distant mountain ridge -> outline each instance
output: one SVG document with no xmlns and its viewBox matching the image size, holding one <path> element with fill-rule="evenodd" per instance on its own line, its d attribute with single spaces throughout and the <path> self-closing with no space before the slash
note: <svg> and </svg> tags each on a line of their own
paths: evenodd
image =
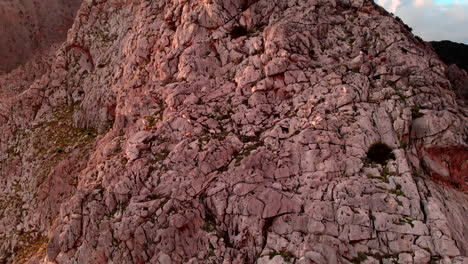
<svg viewBox="0 0 468 264">
<path fill-rule="evenodd" d="M 440 57 L 447 65 L 454 64 L 468 71 L 468 45 L 467 45 L 446 40 L 442 41 L 433 41 L 429 42 Z"/>
<path fill-rule="evenodd" d="M 446 76 L 450 81 L 452 85 L 452 88 L 455 92 L 458 98 L 464 99 L 464 100 L 468 99 L 468 45 L 453 42 L 451 41 L 446 40 L 438 42 L 435 41 L 429 42 L 433 47 L 435 51 L 439 56 L 442 61 L 448 65 L 446 72 Z"/>
<path fill-rule="evenodd" d="M 73 23 L 75 14 L 81 4 L 81 0 L 51 0 L 47 1 L 31 0 L 15 0 L 11 1 L 0 1 L 0 68 L 0 72 L 8 72 L 27 62 L 34 54 L 43 52 L 49 48 L 53 43 L 61 43 L 66 39 L 68 30 Z"/>
</svg>

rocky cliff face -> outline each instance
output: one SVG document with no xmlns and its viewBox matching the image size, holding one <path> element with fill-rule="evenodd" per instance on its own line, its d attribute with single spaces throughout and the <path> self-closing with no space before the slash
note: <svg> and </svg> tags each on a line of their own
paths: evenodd
<svg viewBox="0 0 468 264">
<path fill-rule="evenodd" d="M 458 104 L 445 73 L 446 67 L 430 49 L 407 32 L 404 26 L 371 1 L 323 0 L 259 0 L 163 1 L 92 0 L 83 2 L 66 40 L 51 57 L 44 56 L 1 78 L 0 113 L 0 263 L 403 263 L 466 263 L 468 254 L 467 231 L 467 110 Z M 27 83 L 18 79 L 44 64 L 42 73 Z"/>
<path fill-rule="evenodd" d="M 81 0 L 2 0 L 0 3 L 0 72 L 8 72 L 29 60 L 34 54 L 47 52 L 51 44 L 65 41 L 67 31 L 72 25 L 75 13 L 79 7 Z"/>
</svg>

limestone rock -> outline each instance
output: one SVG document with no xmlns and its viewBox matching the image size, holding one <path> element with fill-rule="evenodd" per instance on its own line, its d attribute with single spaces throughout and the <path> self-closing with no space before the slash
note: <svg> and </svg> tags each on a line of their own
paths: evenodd
<svg viewBox="0 0 468 264">
<path fill-rule="evenodd" d="M 457 97 L 447 76 L 447 68 L 425 44 L 420 42 L 395 19 L 370 0 L 289 0 L 135 1 L 113 0 L 83 1 L 64 43 L 53 47 L 15 70 L 0 76 L 0 263 L 403 263 L 465 263 L 468 255 L 466 167 L 467 136 L 466 107 Z M 379 141 L 392 151 L 383 162 L 373 163 L 368 154 L 369 146 Z M 37 74 L 25 78 L 37 68 Z"/>
</svg>

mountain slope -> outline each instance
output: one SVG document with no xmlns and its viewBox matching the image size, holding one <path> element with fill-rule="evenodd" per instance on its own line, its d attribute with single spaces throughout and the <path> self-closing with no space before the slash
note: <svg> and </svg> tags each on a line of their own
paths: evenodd
<svg viewBox="0 0 468 264">
<path fill-rule="evenodd" d="M 44 52 L 52 45 L 58 42 L 63 42 L 66 38 L 67 31 L 73 22 L 74 16 L 82 0 L 49 0 L 45 1 L 35 0 L 8 0 L 6 1 L 0 1 L 0 55 L 1 59 L 0 68 L 0 72 L 8 72 L 29 60 L 35 53 Z"/>
<path fill-rule="evenodd" d="M 84 1 L 64 44 L 58 50 L 50 69 L 22 93 L 0 97 L 0 169 L 0 196 L 4 202 L 0 206 L 0 253 L 3 262 L 55 263 L 376 263 L 380 261 L 404 263 L 464 263 L 468 252 L 466 174 L 468 156 L 466 110 L 458 105 L 445 74 L 445 65 L 400 23 L 371 1 L 290 0 L 134 1 Z"/>
<path fill-rule="evenodd" d="M 455 64 L 459 67 L 468 71 L 468 45 L 463 44 L 461 43 L 457 43 L 449 41 L 431 41 L 430 43 L 442 60 L 448 65 Z"/>
</svg>

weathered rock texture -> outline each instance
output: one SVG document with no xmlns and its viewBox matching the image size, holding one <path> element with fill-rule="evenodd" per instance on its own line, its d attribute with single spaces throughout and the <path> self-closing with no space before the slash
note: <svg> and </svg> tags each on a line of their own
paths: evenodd
<svg viewBox="0 0 468 264">
<path fill-rule="evenodd" d="M 460 69 L 457 65 L 453 64 L 449 66 L 448 65 L 446 72 L 447 77 L 450 81 L 452 85 L 452 87 L 456 94 L 462 101 L 462 103 L 466 103 L 468 99 L 468 74 L 466 70 Z"/>
<path fill-rule="evenodd" d="M 6 72 L 12 70 L 32 57 L 35 53 L 42 53 L 48 49 L 50 45 L 59 42 L 63 42 L 66 38 L 66 34 L 73 22 L 74 16 L 82 0 L 1 0 L 0 5 L 0 72 Z"/>
<path fill-rule="evenodd" d="M 0 99 L 0 199 L 0 262 L 61 263 L 428 263 L 466 263 L 468 254 L 467 145 L 467 110 L 458 105 L 445 73 L 446 67 L 434 53 L 407 31 L 403 25 L 371 1 L 299 0 L 260 0 L 154 1 L 101 0 L 83 2 L 67 39 L 53 57 L 53 63 L 27 87 L 13 80 L 38 63 L 28 64 L 2 81 L 2 91 L 8 91 Z M 366 157 L 371 144 L 381 141 L 391 147 L 394 158 L 377 165 Z"/>
</svg>

